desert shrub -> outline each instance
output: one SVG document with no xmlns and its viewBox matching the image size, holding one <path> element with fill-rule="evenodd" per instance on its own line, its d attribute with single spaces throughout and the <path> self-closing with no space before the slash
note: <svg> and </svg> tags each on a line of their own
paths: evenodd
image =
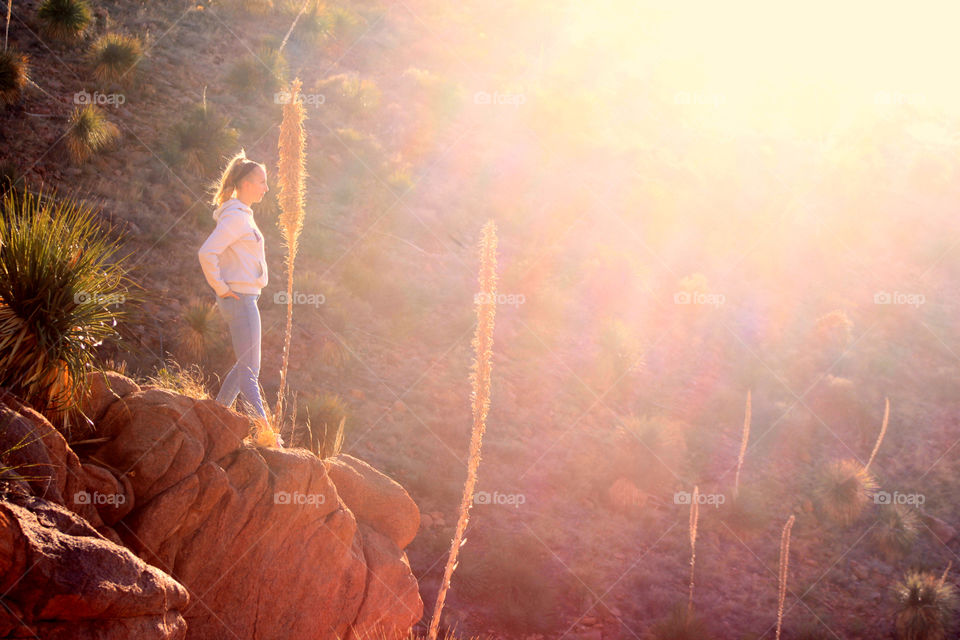
<svg viewBox="0 0 960 640">
<path fill-rule="evenodd" d="M 69 437 L 72 426 L 81 424 L 79 402 L 87 388 L 87 374 L 95 365 L 95 352 L 102 343 L 119 337 L 116 327 L 135 295 L 126 276 L 123 257 L 117 258 L 117 243 L 99 225 L 96 211 L 79 199 L 26 192 L 16 197 L 9 191 L 4 197 L 0 219 L 0 384 L 45 415 Z"/>
<path fill-rule="evenodd" d="M 117 33 L 107 33 L 94 42 L 89 51 L 89 56 L 95 78 L 102 82 L 130 82 L 134 76 L 133 72 L 142 56 L 142 46 L 140 40 L 136 38 Z"/>
<path fill-rule="evenodd" d="M 37 16 L 42 24 L 44 33 L 58 40 L 69 42 L 76 41 L 81 37 L 91 21 L 91 9 L 85 0 L 43 0 L 37 11 Z"/>
<path fill-rule="evenodd" d="M 954 627 L 953 620 L 958 603 L 957 589 L 953 584 L 944 581 L 933 573 L 921 571 L 909 571 L 894 587 L 898 608 L 894 618 L 894 628 L 898 640 L 944 640 L 949 637 Z"/>
<path fill-rule="evenodd" d="M 19 101 L 29 78 L 29 58 L 11 47 L 5 51 L 0 52 L 0 104 L 5 105 L 13 104 Z"/>
<path fill-rule="evenodd" d="M 815 492 L 817 503 L 822 515 L 833 522 L 846 526 L 851 524 L 857 519 L 868 504 L 872 503 L 877 484 L 874 478 L 858 461 L 851 459 L 842 459 L 827 463 L 819 472 Z"/>
<path fill-rule="evenodd" d="M 99 107 L 92 105 L 86 105 L 76 108 L 70 118 L 65 138 L 65 142 L 72 158 L 78 164 L 83 162 L 92 155 L 109 147 L 119 139 L 120 133 L 116 125 L 109 121 Z"/>
</svg>

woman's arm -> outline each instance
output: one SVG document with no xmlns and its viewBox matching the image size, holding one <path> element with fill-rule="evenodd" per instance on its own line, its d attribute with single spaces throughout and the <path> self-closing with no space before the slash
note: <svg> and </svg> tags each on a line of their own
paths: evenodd
<svg viewBox="0 0 960 640">
<path fill-rule="evenodd" d="M 198 251 L 198 257 L 206 280 L 215 291 L 218 296 L 222 297 L 230 292 L 229 286 L 221 279 L 219 264 L 219 255 L 243 233 L 244 227 L 243 222 L 239 216 L 227 214 L 221 216 L 216 227 Z"/>
</svg>

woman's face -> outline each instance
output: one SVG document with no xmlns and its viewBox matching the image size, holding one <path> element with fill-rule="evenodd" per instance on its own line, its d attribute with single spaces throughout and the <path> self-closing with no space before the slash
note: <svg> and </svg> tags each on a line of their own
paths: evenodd
<svg viewBox="0 0 960 640">
<path fill-rule="evenodd" d="M 254 203 L 260 202 L 265 194 L 269 189 L 267 182 L 266 174 L 260 166 L 256 166 L 251 170 L 249 174 L 242 179 L 237 189 L 239 197 Z"/>
</svg>

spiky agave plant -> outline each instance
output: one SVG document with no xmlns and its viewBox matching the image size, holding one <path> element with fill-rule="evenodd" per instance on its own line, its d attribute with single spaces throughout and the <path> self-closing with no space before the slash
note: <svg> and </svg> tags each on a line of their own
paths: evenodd
<svg viewBox="0 0 960 640">
<path fill-rule="evenodd" d="M 854 459 L 843 459 L 830 462 L 823 469 L 818 479 L 818 485 L 815 492 L 821 512 L 829 519 L 844 526 L 852 524 L 871 500 L 878 486 L 876 481 L 866 468 Z"/>
<path fill-rule="evenodd" d="M 457 556 L 464 541 L 463 537 L 469 518 L 469 509 L 473 500 L 473 496 L 481 454 L 482 439 L 485 431 L 485 422 L 489 408 L 492 361 L 492 352 L 496 297 L 496 255 L 497 237 L 495 222 L 491 220 L 484 225 L 481 233 L 480 254 L 479 292 L 475 303 L 477 318 L 477 325 L 472 343 L 475 351 L 475 358 L 471 375 L 473 422 L 467 473 L 460 507 L 458 520 L 434 609 L 428 633 L 429 640 L 436 640 L 445 597 L 454 570 L 457 564 Z"/>
<path fill-rule="evenodd" d="M 881 551 L 890 562 L 910 551 L 918 537 L 920 525 L 920 520 L 917 514 L 911 507 L 901 504 L 881 504 L 880 515 L 877 525 L 871 532 L 874 547 Z"/>
<path fill-rule="evenodd" d="M 85 0 L 43 0 L 37 11 L 37 15 L 43 26 L 44 33 L 58 40 L 69 42 L 75 41 L 80 38 L 91 21 L 91 12 L 89 6 Z"/>
<path fill-rule="evenodd" d="M 101 109 L 93 104 L 76 108 L 70 118 L 65 138 L 66 144 L 71 156 L 76 163 L 81 163 L 93 154 L 106 148 L 116 141 L 121 135 L 116 125 L 109 121 Z"/>
<path fill-rule="evenodd" d="M 166 151 L 171 159 L 193 172 L 202 176 L 209 176 L 218 167 L 223 155 L 236 146 L 239 134 L 236 129 L 231 127 L 229 117 L 222 115 L 205 101 L 205 93 L 202 102 L 192 107 L 174 128 L 170 147 Z"/>
<path fill-rule="evenodd" d="M 29 60 L 27 56 L 11 48 L 0 52 L 0 105 L 7 105 L 16 103 L 20 98 L 29 78 Z"/>
<path fill-rule="evenodd" d="M 94 75 L 100 82 L 113 82 L 130 81 L 133 77 L 133 71 L 142 56 L 142 47 L 139 39 L 118 33 L 107 33 L 100 37 L 91 47 L 89 53 Z"/>
<path fill-rule="evenodd" d="M 953 618 L 958 605 L 957 589 L 954 585 L 945 581 L 946 571 L 941 578 L 932 573 L 923 571 L 910 571 L 905 574 L 904 579 L 893 587 L 899 606 L 894 619 L 894 626 L 898 640 L 946 640 L 953 628 Z"/>
<path fill-rule="evenodd" d="M 187 306 L 182 315 L 183 324 L 179 332 L 179 344 L 185 355 L 196 362 L 204 359 L 211 344 L 219 334 L 218 325 L 218 316 L 215 305 L 206 301 L 194 300 Z"/>
<path fill-rule="evenodd" d="M 284 416 L 283 406 L 292 330 L 294 267 L 304 218 L 305 166 L 305 146 L 306 136 L 304 127 L 305 111 L 302 102 L 297 99 L 303 85 L 297 77 L 290 85 L 290 99 L 283 107 L 283 115 L 278 145 L 279 149 L 278 174 L 280 215 L 278 223 L 287 252 L 285 259 L 287 274 L 287 310 L 280 376 L 275 413 L 282 427 Z"/>
<path fill-rule="evenodd" d="M 16 191 L 5 194 L 0 219 L 0 384 L 44 414 L 69 437 L 71 427 L 80 424 L 79 402 L 87 388 L 87 373 L 95 366 L 95 349 L 106 340 L 119 338 L 116 324 L 126 313 L 126 307 L 136 296 L 126 275 L 123 257 L 116 257 L 116 244 L 100 226 L 94 209 L 73 197 L 57 198 L 55 193 L 47 194 Z"/>
<path fill-rule="evenodd" d="M 287 62 L 282 52 L 275 48 L 269 47 L 260 47 L 256 52 L 237 61 L 231 69 L 226 78 L 227 82 L 238 91 L 252 92 L 273 98 L 273 93 L 278 91 L 285 79 L 287 71 Z"/>
</svg>

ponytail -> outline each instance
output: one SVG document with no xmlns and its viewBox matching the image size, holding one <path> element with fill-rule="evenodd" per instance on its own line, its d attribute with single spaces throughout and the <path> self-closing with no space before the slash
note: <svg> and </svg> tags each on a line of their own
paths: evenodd
<svg viewBox="0 0 960 640">
<path fill-rule="evenodd" d="M 245 154 L 245 149 L 242 150 L 230 159 L 220 178 L 212 184 L 214 195 L 212 203 L 217 208 L 234 195 L 240 179 L 248 175 L 253 166 L 260 166 L 266 172 L 264 165 L 248 159 Z"/>
</svg>

